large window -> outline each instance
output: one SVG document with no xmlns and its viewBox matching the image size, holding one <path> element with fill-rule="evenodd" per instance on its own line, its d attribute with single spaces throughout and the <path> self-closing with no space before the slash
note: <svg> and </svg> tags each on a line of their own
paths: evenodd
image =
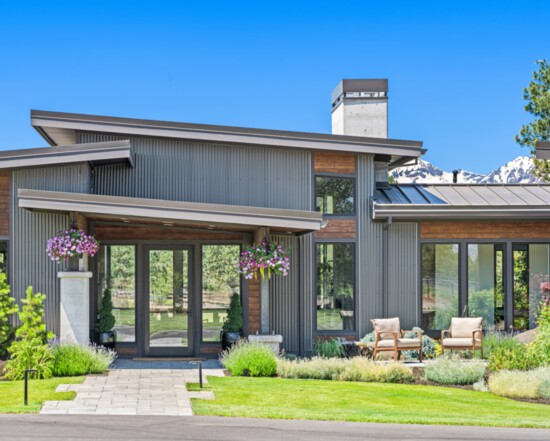
<svg viewBox="0 0 550 441">
<path fill-rule="evenodd" d="M 135 247 L 132 245 L 102 245 L 98 254 L 98 302 L 100 302 L 102 294 L 105 288 L 110 288 L 112 293 L 113 309 L 113 313 L 115 317 L 115 329 L 117 332 L 117 339 L 121 342 L 135 342 Z"/>
<path fill-rule="evenodd" d="M 504 316 L 505 318 L 504 299 L 503 260 L 503 246 L 492 244 L 468 244 L 468 311 L 470 316 L 483 317 L 483 328 L 486 330 L 505 330 Z"/>
<path fill-rule="evenodd" d="M 240 294 L 240 278 L 236 264 L 239 258 L 240 249 L 240 245 L 204 245 L 202 251 L 202 340 L 206 342 L 213 342 L 220 341 L 220 333 L 229 308 L 231 296 L 235 293 Z"/>
<path fill-rule="evenodd" d="M 7 243 L 8 242 L 4 242 L 0 241 L 0 272 L 2 272 L 7 273 L 8 265 Z"/>
<path fill-rule="evenodd" d="M 353 215 L 355 210 L 354 205 L 355 179 L 351 178 L 331 177 L 326 177 L 316 176 L 316 210 L 326 214 L 345 215 Z"/>
<path fill-rule="evenodd" d="M 514 329 L 522 331 L 536 327 L 536 323 L 543 294 L 540 288 L 541 283 L 548 281 L 550 272 L 550 244 L 513 244 L 513 251 L 513 321 Z"/>
<path fill-rule="evenodd" d="M 350 243 L 318 243 L 316 247 L 317 257 L 317 279 L 316 302 L 316 324 L 317 330 L 324 331 L 354 330 L 354 321 L 355 299 L 354 292 L 354 245 Z"/>
<path fill-rule="evenodd" d="M 452 317 L 458 316 L 459 310 L 459 244 L 422 244 L 422 327 L 426 330 L 439 330 L 448 328 Z"/>
</svg>

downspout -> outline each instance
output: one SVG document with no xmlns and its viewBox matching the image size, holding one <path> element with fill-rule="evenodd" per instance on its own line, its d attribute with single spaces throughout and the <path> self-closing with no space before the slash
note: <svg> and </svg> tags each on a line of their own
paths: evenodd
<svg viewBox="0 0 550 441">
<path fill-rule="evenodd" d="M 386 221 L 383 228 L 382 247 L 382 257 L 383 267 L 382 271 L 383 283 L 383 316 L 386 317 L 388 316 L 388 296 L 389 274 L 388 268 L 389 262 L 389 239 L 388 241 L 389 228 L 392 224 L 392 218 L 393 217 L 389 216 Z"/>
</svg>

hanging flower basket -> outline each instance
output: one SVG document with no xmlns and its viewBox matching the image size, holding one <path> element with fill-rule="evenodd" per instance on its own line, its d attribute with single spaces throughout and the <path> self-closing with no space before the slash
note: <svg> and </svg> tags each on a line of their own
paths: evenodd
<svg viewBox="0 0 550 441">
<path fill-rule="evenodd" d="M 257 278 L 258 274 L 263 278 L 269 279 L 272 275 L 280 275 L 287 276 L 290 268 L 290 260 L 286 250 L 276 242 L 262 242 L 261 245 L 248 246 L 242 251 L 238 265 L 239 272 L 244 275 L 245 279 Z"/>
<path fill-rule="evenodd" d="M 80 258 L 84 256 L 93 256 L 99 251 L 99 244 L 92 235 L 88 235 L 82 230 L 72 228 L 64 231 L 60 231 L 57 235 L 48 239 L 46 251 L 51 260 L 60 263 L 73 258 Z"/>
</svg>

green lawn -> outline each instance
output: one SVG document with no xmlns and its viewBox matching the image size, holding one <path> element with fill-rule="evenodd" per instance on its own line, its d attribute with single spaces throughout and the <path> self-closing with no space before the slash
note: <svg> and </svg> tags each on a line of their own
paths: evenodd
<svg viewBox="0 0 550 441">
<path fill-rule="evenodd" d="M 209 377 L 208 381 L 216 395 L 214 400 L 193 399 L 194 414 L 201 415 L 263 418 L 330 420 L 365 422 L 495 426 L 524 427 L 550 427 L 550 406 L 513 401 L 487 393 L 458 389 L 429 386 L 371 383 L 342 382 L 317 380 L 296 380 L 275 378 Z"/>
<path fill-rule="evenodd" d="M 77 384 L 82 383 L 84 377 L 65 377 L 61 378 L 55 378 L 44 380 L 29 380 L 29 405 L 25 407 L 23 403 L 24 395 L 24 381 L 0 381 L 0 413 L 37 413 L 40 409 L 43 402 L 47 400 L 71 400 L 76 396 L 75 392 L 64 392 L 56 393 L 55 390 L 59 384 Z"/>
</svg>

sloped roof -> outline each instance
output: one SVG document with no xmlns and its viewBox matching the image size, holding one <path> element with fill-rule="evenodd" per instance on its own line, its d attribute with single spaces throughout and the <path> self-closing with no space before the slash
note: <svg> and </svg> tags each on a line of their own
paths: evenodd
<svg viewBox="0 0 550 441">
<path fill-rule="evenodd" d="M 437 218 L 475 218 L 479 217 L 496 218 L 530 218 L 535 217 L 550 218 L 550 185 L 546 184 L 395 184 L 386 189 L 377 189 L 373 199 L 373 208 L 372 215 L 373 219 L 385 219 L 389 217 L 408 219 Z"/>
</svg>

